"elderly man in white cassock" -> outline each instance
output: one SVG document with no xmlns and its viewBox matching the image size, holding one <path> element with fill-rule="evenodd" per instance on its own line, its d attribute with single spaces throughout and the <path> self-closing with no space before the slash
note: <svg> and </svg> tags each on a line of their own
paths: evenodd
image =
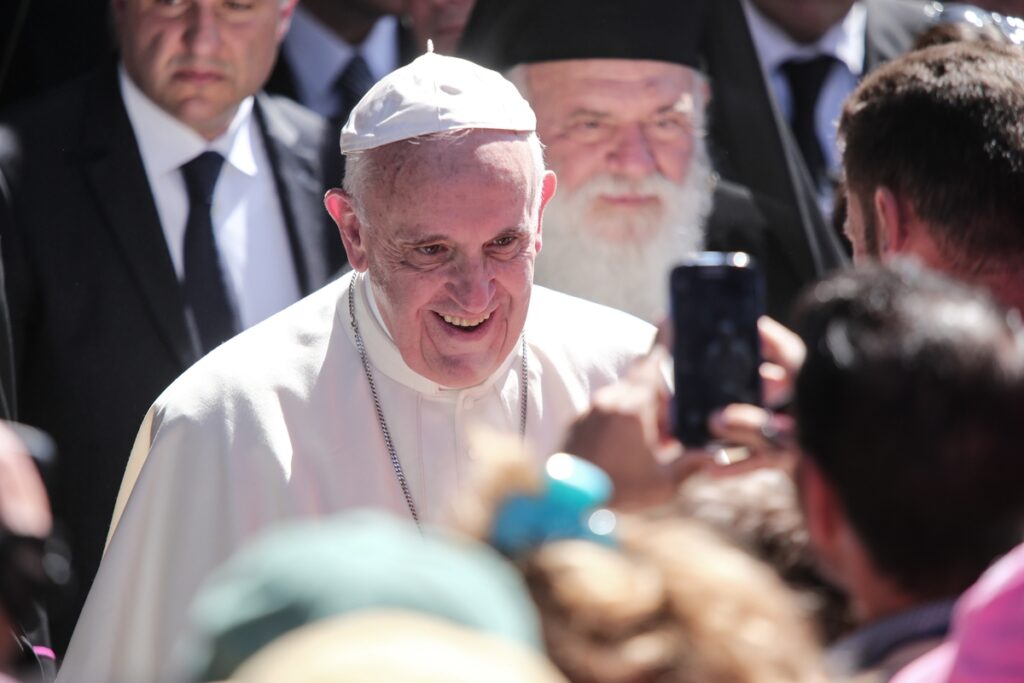
<svg viewBox="0 0 1024 683">
<path fill-rule="evenodd" d="M 341 147 L 349 165 L 344 188 L 329 191 L 324 204 L 337 223 L 354 271 L 218 348 L 173 383 L 146 414 L 126 476 L 108 547 L 60 674 L 61 681 L 147 681 L 167 675 L 172 648 L 197 585 L 242 542 L 275 522 L 370 506 L 424 522 L 437 521 L 463 480 L 468 463 L 466 427 L 476 424 L 523 434 L 539 454 L 557 451 L 567 425 L 588 406 L 593 391 L 611 382 L 653 343 L 654 328 L 623 313 L 532 286 L 534 263 L 542 244 L 541 215 L 555 188 L 555 175 L 544 168 L 532 110 L 506 79 L 467 61 L 429 53 L 380 81 L 359 104 L 341 133 Z"/>
</svg>

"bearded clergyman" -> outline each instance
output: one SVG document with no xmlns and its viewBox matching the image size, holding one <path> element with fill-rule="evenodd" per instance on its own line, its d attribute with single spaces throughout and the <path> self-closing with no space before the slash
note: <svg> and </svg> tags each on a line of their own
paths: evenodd
<svg viewBox="0 0 1024 683">
<path fill-rule="evenodd" d="M 556 186 L 555 174 L 544 168 L 533 112 L 514 86 L 497 73 L 460 59 L 428 53 L 374 85 L 353 112 L 340 137 L 348 168 L 343 189 L 328 191 L 325 206 L 338 225 L 353 271 L 276 316 L 220 346 L 168 388 L 145 417 L 127 473 L 106 554 L 60 673 L 63 681 L 162 681 L 191 596 L 205 576 L 245 540 L 281 519 L 322 516 L 354 507 L 379 507 L 422 522 L 437 521 L 464 480 L 469 462 L 466 427 L 477 424 L 524 435 L 539 454 L 557 450 L 567 425 L 588 406 L 592 392 L 611 382 L 653 343 L 654 327 L 626 314 L 533 286 L 534 261 L 542 245 L 541 215 Z"/>
<path fill-rule="evenodd" d="M 667 315 L 668 274 L 673 266 L 701 249 L 750 252 L 767 279 L 767 310 L 775 316 L 784 316 L 793 295 L 814 274 L 803 271 L 795 279 L 789 254 L 794 248 L 779 230 L 789 223 L 778 205 L 740 185 L 719 180 L 713 170 L 706 133 L 709 79 L 701 69 L 707 0 L 515 0 L 478 0 L 460 46 L 460 54 L 506 73 L 534 108 L 546 157 L 559 179 L 559 192 L 546 209 L 544 255 L 537 260 L 537 283 L 626 311 L 653 322 Z M 770 112 L 751 111 L 750 116 L 771 116 Z"/>
</svg>

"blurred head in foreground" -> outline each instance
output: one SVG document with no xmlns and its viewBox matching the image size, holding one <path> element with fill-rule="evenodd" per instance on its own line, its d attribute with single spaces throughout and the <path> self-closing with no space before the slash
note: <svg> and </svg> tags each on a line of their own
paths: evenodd
<svg viewBox="0 0 1024 683">
<path fill-rule="evenodd" d="M 378 683 L 385 681 L 413 683 L 566 683 L 564 677 L 538 652 L 503 638 L 485 634 L 433 616 L 403 610 L 365 610 L 313 623 L 286 634 L 255 654 L 230 679 L 247 683 Z"/>
<path fill-rule="evenodd" d="M 549 657 L 575 683 L 621 683 L 637 681 L 678 681 L 774 683 L 822 681 L 819 648 L 797 600 L 769 568 L 697 523 L 679 519 L 651 519 L 614 512 L 614 532 L 604 541 L 564 538 L 547 542 L 539 532 L 535 547 L 523 550 L 515 557 L 539 609 Z M 491 440 L 476 445 L 480 460 L 471 497 L 463 502 L 461 524 L 467 531 L 485 536 L 505 525 L 506 499 L 517 496 L 549 497 L 543 481 L 552 477 L 550 461 L 545 477 L 539 477 L 518 444 Z M 574 477 L 558 460 L 563 481 Z M 583 515 L 592 519 L 596 511 L 583 510 Z"/>
<path fill-rule="evenodd" d="M 994 559 L 1019 542 L 1024 514 L 1024 461 L 1019 454 L 1024 438 L 1024 336 L 1018 313 L 1006 311 L 983 292 L 904 260 L 885 265 L 873 264 L 831 276 L 807 292 L 797 310 L 797 328 L 808 348 L 796 385 L 796 413 L 802 454 L 796 475 L 813 548 L 825 568 L 854 597 L 862 619 L 873 619 L 931 600 L 955 596 L 968 587 Z"/>
</svg>

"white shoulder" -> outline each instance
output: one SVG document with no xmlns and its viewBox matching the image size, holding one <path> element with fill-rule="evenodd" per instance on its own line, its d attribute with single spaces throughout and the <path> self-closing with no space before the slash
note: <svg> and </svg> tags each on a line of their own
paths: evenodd
<svg viewBox="0 0 1024 683">
<path fill-rule="evenodd" d="M 344 293 L 343 278 L 327 285 L 271 317 L 234 337 L 206 355 L 175 380 L 156 400 L 153 406 L 159 422 L 182 413 L 193 418 L 213 417 L 212 413 L 223 414 L 232 407 L 274 398 L 283 391 L 303 395 L 314 380 L 330 342 L 338 305 Z"/>
<path fill-rule="evenodd" d="M 585 366 L 594 365 L 605 368 L 613 368 L 616 375 L 626 363 L 650 351 L 656 331 L 654 326 L 625 312 L 539 286 L 534 286 L 527 323 L 527 339 L 531 346 L 546 355 L 559 355 L 585 370 Z"/>
</svg>

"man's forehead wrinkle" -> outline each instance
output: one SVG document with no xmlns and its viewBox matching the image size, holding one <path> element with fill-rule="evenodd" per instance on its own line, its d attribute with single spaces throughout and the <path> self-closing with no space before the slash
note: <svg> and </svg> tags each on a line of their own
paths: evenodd
<svg viewBox="0 0 1024 683">
<path fill-rule="evenodd" d="M 450 233 L 438 232 L 429 226 L 418 223 L 410 224 L 395 224 L 392 239 L 397 243 L 411 247 L 443 242 L 453 242 L 453 237 Z M 514 225 L 497 229 L 493 234 L 485 236 L 482 241 L 486 243 L 505 235 L 514 235 L 530 233 L 529 225 Z M 423 232 L 428 230 L 432 232 Z"/>
<path fill-rule="evenodd" d="M 658 84 L 653 85 L 621 84 L 621 87 L 588 88 L 584 87 L 568 87 L 560 91 L 551 90 L 552 100 L 551 104 L 538 102 L 542 120 L 549 118 L 558 109 L 562 109 L 562 116 L 566 118 L 588 116 L 599 116 L 605 118 L 616 118 L 654 112 L 661 113 L 674 111 L 691 114 L 694 110 L 694 97 L 686 87 L 664 87 Z"/>
<path fill-rule="evenodd" d="M 683 66 L 666 62 L 639 60 L 565 60 L 558 62 L 536 63 L 528 71 L 528 82 L 532 93 L 534 88 L 568 89 L 586 91 L 613 90 L 627 88 L 649 89 L 679 84 L 686 86 L 692 84 L 696 72 Z"/>
<path fill-rule="evenodd" d="M 580 117 L 610 118 L 612 116 L 611 112 L 597 109 L 583 105 L 580 105 L 571 110 L 569 114 L 569 118 Z"/>
<path fill-rule="evenodd" d="M 388 224 L 391 236 L 397 240 L 399 227 L 404 227 L 408 234 L 414 233 L 417 226 L 396 224 L 407 211 L 395 211 L 396 203 L 430 205 L 436 203 L 442 195 L 460 203 L 471 199 L 465 192 L 462 181 L 470 177 L 476 180 L 483 179 L 509 188 L 526 196 L 532 189 L 533 157 L 528 142 L 501 131 L 473 131 L 455 139 L 423 140 L 392 144 L 374 151 L 379 155 L 373 160 L 380 170 L 379 181 L 367 192 L 374 197 L 368 208 L 370 224 Z M 435 232 L 435 225 L 418 226 L 420 230 Z"/>
<path fill-rule="evenodd" d="M 386 208 L 393 200 L 398 189 L 398 178 L 412 155 L 398 146 L 409 143 L 400 142 L 378 148 L 369 152 L 374 155 L 373 163 L 377 171 L 374 186 L 368 189 L 367 193 L 368 197 L 362 199 L 371 216 L 371 224 L 378 222 L 382 219 Z"/>
</svg>

